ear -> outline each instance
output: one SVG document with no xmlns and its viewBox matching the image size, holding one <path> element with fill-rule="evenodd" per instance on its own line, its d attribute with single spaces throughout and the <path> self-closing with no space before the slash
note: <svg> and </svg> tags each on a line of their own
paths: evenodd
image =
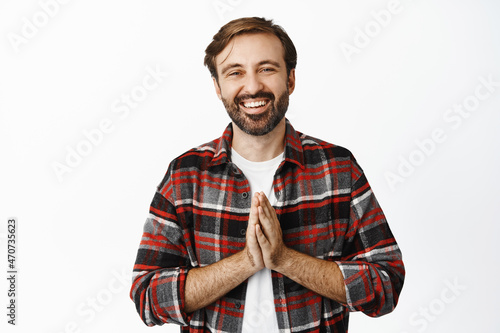
<svg viewBox="0 0 500 333">
<path fill-rule="evenodd" d="M 292 94 L 294 90 L 295 86 L 295 69 L 291 69 L 288 79 L 288 86 L 289 94 Z"/>
<path fill-rule="evenodd" d="M 212 77 L 214 85 L 215 90 L 217 95 L 219 99 L 222 99 L 221 92 L 221 90 L 217 81 L 215 77 Z"/>
</svg>

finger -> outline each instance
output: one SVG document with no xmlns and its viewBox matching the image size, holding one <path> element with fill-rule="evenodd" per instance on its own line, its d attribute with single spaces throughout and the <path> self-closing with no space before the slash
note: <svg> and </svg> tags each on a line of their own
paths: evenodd
<svg viewBox="0 0 500 333">
<path fill-rule="evenodd" d="M 277 217 L 273 207 L 271 205 L 267 199 L 263 200 L 260 201 L 266 201 L 268 202 L 263 205 L 259 206 L 259 211 L 262 210 L 262 213 L 259 213 L 259 219 L 267 219 L 267 220 L 269 224 L 269 228 L 272 228 L 273 226 L 277 228 L 279 227 L 278 217 Z"/>
<path fill-rule="evenodd" d="M 259 246 L 258 243 L 256 235 L 255 227 L 256 226 L 252 225 L 247 229 L 247 243 L 249 247 L 252 251 L 257 250 Z"/>
<path fill-rule="evenodd" d="M 256 225 L 255 228 L 256 237 L 259 244 L 263 251 L 265 251 L 269 248 L 270 244 L 269 240 L 267 238 L 263 232 L 260 225 Z"/>
<path fill-rule="evenodd" d="M 269 207 L 266 203 L 258 207 L 260 208 L 259 211 L 262 210 L 265 217 L 269 219 L 270 220 L 272 219 L 272 215 Z M 272 210 L 272 207 L 271 208 Z"/>
<path fill-rule="evenodd" d="M 257 239 L 257 237 L 255 233 L 255 226 L 253 225 L 252 224 L 248 231 L 247 236 L 247 247 L 246 249 L 248 257 L 252 266 L 259 266 L 262 262 L 262 251 Z"/>
<path fill-rule="evenodd" d="M 276 214 L 274 208 L 271 204 L 269 200 L 266 195 L 262 192 L 260 192 L 260 200 L 261 205 L 267 208 L 267 210 L 266 212 L 269 218 L 272 218 L 277 215 Z"/>
<path fill-rule="evenodd" d="M 259 222 L 259 216 L 257 207 L 251 207 L 248 223 L 249 226 L 252 225 L 258 224 Z"/>
<path fill-rule="evenodd" d="M 247 244 L 249 249 L 251 253 L 258 257 L 260 257 L 262 251 L 258 241 L 258 238 L 256 234 L 256 226 L 259 226 L 257 225 L 252 225 L 247 232 Z"/>
<path fill-rule="evenodd" d="M 258 207 L 259 215 L 259 219 L 261 223 L 262 228 L 269 242 L 273 244 L 280 241 L 281 236 L 282 238 L 281 226 L 278 220 L 273 207 L 268 204 Z M 261 196 L 261 202 L 266 201 Z"/>
<path fill-rule="evenodd" d="M 269 242 L 276 237 L 276 233 L 273 226 L 272 221 L 264 212 L 264 208 L 261 206 L 258 207 L 259 215 L 259 222 L 260 220 L 259 228 Z"/>
<path fill-rule="evenodd" d="M 265 232 L 267 230 L 265 229 L 270 229 L 272 226 L 271 219 L 270 219 L 265 207 L 261 206 L 257 207 L 259 220 L 261 224 L 264 229 Z"/>
<path fill-rule="evenodd" d="M 252 205 L 254 205 L 258 206 L 259 204 L 259 193 L 257 192 L 256 191 L 252 197 Z"/>
<path fill-rule="evenodd" d="M 256 195 L 255 194 L 252 198 L 250 211 L 249 220 L 249 225 L 254 225 L 258 223 L 258 213 L 257 208 L 259 204 L 259 201 Z"/>
</svg>

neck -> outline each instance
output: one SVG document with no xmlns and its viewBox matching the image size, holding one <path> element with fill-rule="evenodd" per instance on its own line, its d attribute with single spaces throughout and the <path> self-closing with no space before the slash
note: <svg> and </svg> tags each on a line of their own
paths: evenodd
<svg viewBox="0 0 500 333">
<path fill-rule="evenodd" d="M 256 136 L 250 135 L 244 132 L 237 126 L 233 122 L 233 132 L 232 147 L 243 157 L 248 160 L 256 162 L 260 162 L 269 160 L 283 153 L 284 149 L 284 141 L 286 129 L 286 121 L 284 117 L 277 126 L 268 134 L 261 136 Z"/>
</svg>

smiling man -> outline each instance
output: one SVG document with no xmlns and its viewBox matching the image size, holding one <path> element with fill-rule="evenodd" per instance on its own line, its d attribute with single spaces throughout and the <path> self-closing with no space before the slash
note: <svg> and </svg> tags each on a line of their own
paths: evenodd
<svg viewBox="0 0 500 333">
<path fill-rule="evenodd" d="M 349 150 L 296 132 L 285 116 L 295 84 L 296 49 L 282 27 L 262 18 L 243 18 L 230 22 L 221 28 L 206 50 L 205 63 L 212 76 L 217 96 L 221 99 L 232 121 L 221 137 L 191 150 L 172 161 L 153 198 L 134 268 L 131 296 L 142 319 L 149 326 L 171 323 L 179 324 L 184 332 L 347 332 L 349 311 L 361 311 L 372 317 L 387 314 L 395 308 L 403 285 L 405 272 L 400 250 L 362 170 Z"/>
</svg>

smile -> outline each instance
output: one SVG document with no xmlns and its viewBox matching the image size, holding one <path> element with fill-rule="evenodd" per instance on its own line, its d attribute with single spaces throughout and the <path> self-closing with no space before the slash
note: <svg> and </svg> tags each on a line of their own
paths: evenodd
<svg viewBox="0 0 500 333">
<path fill-rule="evenodd" d="M 259 114 L 265 111 L 269 105 L 271 100 L 267 99 L 257 99 L 259 100 L 253 99 L 255 100 L 248 100 L 240 102 L 240 107 L 242 107 L 246 113 L 251 114 Z"/>
<path fill-rule="evenodd" d="M 263 106 L 264 106 L 268 103 L 265 101 L 258 101 L 256 102 L 252 102 L 242 103 L 245 108 L 257 108 Z"/>
</svg>

